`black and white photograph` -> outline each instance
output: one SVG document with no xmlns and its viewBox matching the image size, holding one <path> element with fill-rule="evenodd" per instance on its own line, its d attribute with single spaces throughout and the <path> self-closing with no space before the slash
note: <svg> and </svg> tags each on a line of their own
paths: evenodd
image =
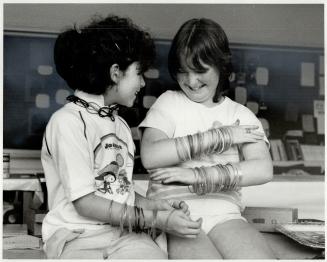
<svg viewBox="0 0 327 262">
<path fill-rule="evenodd" d="M 3 200 L 2 259 L 48 259 L 171 260 L 221 260 L 225 259 L 242 260 L 325 260 L 325 55 L 325 1 L 281 1 L 277 2 L 239 1 L 192 1 L 107 1 L 93 2 L 3 1 L 1 5 L 2 14 L 2 129 L 3 173 L 2 178 Z"/>
</svg>

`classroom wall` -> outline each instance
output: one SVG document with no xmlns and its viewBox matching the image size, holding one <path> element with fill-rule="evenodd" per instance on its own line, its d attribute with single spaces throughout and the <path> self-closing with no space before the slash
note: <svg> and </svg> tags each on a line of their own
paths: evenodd
<svg viewBox="0 0 327 262">
<path fill-rule="evenodd" d="M 96 13 L 104 15 L 111 13 L 130 17 L 138 24 L 150 30 L 156 38 L 171 39 L 181 24 L 188 19 L 195 17 L 207 17 L 216 20 L 226 31 L 231 42 L 238 43 L 279 45 L 311 47 L 324 47 L 324 4 L 318 4 L 201 4 L 196 4 L 4 4 L 4 29 L 57 32 L 68 25 L 87 22 L 90 17 Z"/>
</svg>

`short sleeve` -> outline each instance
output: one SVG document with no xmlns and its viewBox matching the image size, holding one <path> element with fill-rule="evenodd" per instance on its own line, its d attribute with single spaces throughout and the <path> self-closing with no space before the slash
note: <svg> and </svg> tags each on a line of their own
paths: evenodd
<svg viewBox="0 0 327 262">
<path fill-rule="evenodd" d="M 264 141 L 268 144 L 266 145 L 270 146 L 270 144 L 267 138 L 261 123 L 260 121 L 252 111 L 246 107 L 240 105 L 235 116 L 237 121 L 238 118 L 240 121 L 240 125 L 254 125 L 259 127 L 258 130 L 263 133 L 265 134 L 264 137 Z"/>
<path fill-rule="evenodd" d="M 52 119 L 51 124 L 47 129 L 46 133 L 50 151 L 54 164 L 63 186 L 66 195 L 69 200 L 73 201 L 85 195 L 95 191 L 94 184 L 94 178 L 92 164 L 92 160 L 90 156 L 88 142 L 85 134 L 82 120 L 75 117 L 69 117 L 65 116 L 63 119 L 59 117 Z"/>
<path fill-rule="evenodd" d="M 158 129 L 166 134 L 169 138 L 173 137 L 176 128 L 176 124 L 174 120 L 174 113 L 175 103 L 176 99 L 174 97 L 174 93 L 170 91 L 167 91 L 160 96 L 152 106 L 147 113 L 145 118 L 138 127 L 139 134 L 142 136 L 143 129 L 149 127 Z"/>
</svg>

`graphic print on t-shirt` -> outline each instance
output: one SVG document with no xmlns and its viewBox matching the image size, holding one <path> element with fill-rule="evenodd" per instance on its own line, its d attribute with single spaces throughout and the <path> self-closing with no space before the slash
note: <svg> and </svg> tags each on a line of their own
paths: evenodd
<svg viewBox="0 0 327 262">
<path fill-rule="evenodd" d="M 124 160 L 121 154 L 117 153 L 116 156 L 116 161 L 113 161 L 102 169 L 97 172 L 98 176 L 94 179 L 99 182 L 101 183 L 97 183 L 97 190 L 102 193 L 107 194 L 105 193 L 114 194 L 114 192 L 112 188 L 112 184 L 114 183 L 118 183 L 118 185 L 116 189 L 116 193 L 118 193 L 122 195 L 129 191 L 129 190 L 131 183 L 128 179 L 126 170 L 123 168 L 124 164 Z"/>
<path fill-rule="evenodd" d="M 98 191 L 105 194 L 106 193 L 113 194 L 112 187 L 111 189 L 111 184 L 115 182 L 117 179 L 117 175 L 119 168 L 118 164 L 116 161 L 112 161 L 111 163 L 106 166 L 98 172 L 98 176 L 94 179 L 97 181 L 99 181 L 101 182 L 99 186 L 97 188 Z"/>
<path fill-rule="evenodd" d="M 99 163 L 105 164 L 105 166 L 99 169 L 96 174 L 95 181 L 96 190 L 103 196 L 107 194 L 112 195 L 124 195 L 130 192 L 131 187 L 131 183 L 128 174 L 131 174 L 133 167 L 132 162 L 133 164 L 133 156 L 129 152 L 127 144 L 124 140 L 120 139 L 117 135 L 111 133 L 111 134 L 102 137 L 101 142 L 97 147 L 95 151 L 95 161 Z"/>
</svg>

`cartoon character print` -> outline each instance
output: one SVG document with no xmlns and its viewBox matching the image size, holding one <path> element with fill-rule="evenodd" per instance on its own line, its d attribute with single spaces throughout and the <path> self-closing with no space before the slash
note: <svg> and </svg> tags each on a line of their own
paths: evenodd
<svg viewBox="0 0 327 262">
<path fill-rule="evenodd" d="M 116 161 L 113 161 L 98 172 L 98 176 L 94 179 L 103 182 L 99 188 L 97 190 L 102 193 L 106 193 L 113 194 L 112 185 L 113 183 L 118 182 L 119 186 L 116 190 L 116 192 L 122 194 L 122 195 L 127 192 L 129 192 L 130 184 L 132 184 L 128 181 L 127 174 L 126 170 L 124 169 L 119 170 L 120 168 L 124 166 L 124 160 L 121 154 L 118 153 L 116 156 Z M 117 182 L 117 178 L 118 176 L 118 180 Z"/>
<path fill-rule="evenodd" d="M 119 173 L 118 177 L 118 181 L 120 185 L 119 188 L 116 189 L 117 193 L 119 193 L 123 195 L 125 192 L 129 192 L 130 187 L 131 183 L 129 180 L 128 180 L 126 171 L 123 168 Z"/>
<path fill-rule="evenodd" d="M 100 192 L 105 194 L 106 193 L 113 194 L 112 187 L 111 189 L 111 184 L 115 182 L 117 177 L 117 175 L 119 168 L 118 164 L 116 161 L 112 161 L 112 162 L 99 171 L 98 172 L 99 175 L 94 179 L 98 181 L 103 181 L 102 186 L 104 187 L 99 187 L 97 190 Z"/>
</svg>

